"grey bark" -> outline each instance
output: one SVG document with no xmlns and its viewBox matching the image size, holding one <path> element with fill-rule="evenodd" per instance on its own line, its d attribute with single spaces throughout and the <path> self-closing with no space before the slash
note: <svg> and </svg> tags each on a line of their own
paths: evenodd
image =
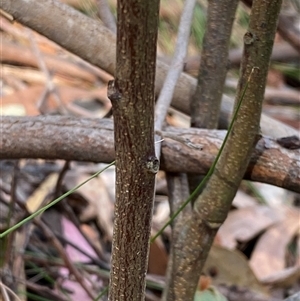
<svg viewBox="0 0 300 301">
<path fill-rule="evenodd" d="M 114 145 L 113 122 L 108 119 L 92 119 L 57 116 L 15 117 L 2 116 L 0 120 L 1 135 L 0 144 L 0 159 L 35 158 L 72 160 L 111 163 L 115 158 Z M 166 171 L 178 173 L 183 172 L 206 174 L 214 159 L 227 131 L 195 129 L 179 129 L 168 127 L 162 134 L 164 138 L 162 145 L 162 157 L 161 168 Z M 300 177 L 299 173 L 300 157 L 300 150 L 283 148 L 272 138 L 264 136 L 259 141 L 253 153 L 245 175 L 245 179 L 267 183 L 295 191 L 300 193 Z M 200 148 L 190 147 L 190 142 L 195 146 Z"/>
<path fill-rule="evenodd" d="M 70 51 L 91 63 L 101 68 L 111 74 L 115 73 L 116 40 L 115 35 L 97 21 L 93 20 L 68 6 L 55 0 L 45 0 L 41 1 L 29 0 L 6 0 L 0 2 L 0 8 L 13 15 L 16 20 L 38 32 Z M 182 72 L 176 86 L 172 102 L 172 106 L 186 114 L 190 114 L 189 97 L 195 93 L 197 83 L 196 79 Z M 273 137 L 276 135 L 283 136 L 290 132 L 290 128 L 263 114 L 261 120 L 261 128 L 263 133 Z M 157 63 L 155 83 L 155 91 L 157 95 L 161 89 L 169 68 L 168 64 L 166 64 L 158 60 Z M 232 111 L 233 101 L 228 96 L 223 96 L 221 108 L 220 121 L 223 126 L 227 126 Z M 48 24 L 52 25 L 50 28 Z"/>
<path fill-rule="evenodd" d="M 277 24 L 277 19 L 280 11 L 281 1 L 267 0 L 263 1 L 254 0 L 250 20 L 249 28 L 244 38 L 244 55 L 242 63 L 240 83 L 236 101 L 240 100 L 250 75 L 252 76 L 237 118 L 229 135 L 227 143 L 215 168 L 202 193 L 194 203 L 192 216 L 184 223 L 177 239 L 176 249 L 178 247 L 177 260 L 178 267 L 174 282 L 182 284 L 176 291 L 176 300 L 192 300 L 198 283 L 199 277 L 216 233 L 228 214 L 231 204 L 249 163 L 254 148 L 258 141 L 258 136 L 262 104 L 268 67 Z"/>
</svg>

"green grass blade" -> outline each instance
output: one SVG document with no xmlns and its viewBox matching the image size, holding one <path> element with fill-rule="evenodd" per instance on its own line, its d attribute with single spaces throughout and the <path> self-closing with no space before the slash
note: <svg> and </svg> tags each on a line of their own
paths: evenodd
<svg viewBox="0 0 300 301">
<path fill-rule="evenodd" d="M 104 296 L 108 291 L 109 287 L 108 286 L 104 288 L 102 292 L 100 292 L 100 294 L 93 300 L 96 301 L 100 300 L 100 298 Z"/>
<path fill-rule="evenodd" d="M 97 176 L 110 167 L 115 164 L 115 161 L 114 161 L 101 170 L 97 172 L 90 177 L 86 180 L 64 194 L 43 207 L 21 221 L 0 234 L 0 239 L 17 229 L 43 212 L 59 202 L 60 201 L 71 194 L 77 190 L 89 181 Z"/>
<path fill-rule="evenodd" d="M 224 140 L 218 153 L 214 161 L 207 174 L 196 188 L 188 198 L 171 217 L 167 223 L 151 238 L 150 243 L 154 242 L 157 237 L 161 235 L 164 230 L 172 223 L 179 214 L 196 196 L 202 189 L 207 181 L 213 173 L 217 163 L 222 153 L 228 139 L 229 135 L 232 130 L 233 125 L 236 119 L 249 84 L 251 77 L 252 74 L 255 68 L 254 66 L 246 83 L 246 84 L 240 100 L 239 101 L 235 111 L 232 119 L 228 128 L 228 130 Z"/>
</svg>

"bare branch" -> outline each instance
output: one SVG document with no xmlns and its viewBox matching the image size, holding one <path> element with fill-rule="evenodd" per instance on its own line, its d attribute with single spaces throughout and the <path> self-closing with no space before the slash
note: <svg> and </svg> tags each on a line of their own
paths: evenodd
<svg viewBox="0 0 300 301">
<path fill-rule="evenodd" d="M 85 161 L 110 163 L 115 159 L 113 125 L 112 121 L 108 119 L 79 119 L 63 116 L 11 117 L 2 116 L 0 120 L 1 135 L 0 146 L 0 159 L 32 158 L 57 159 Z M 202 174 L 206 174 L 212 163 L 225 136 L 226 131 L 193 129 L 178 129 L 169 127 L 162 134 L 165 138 L 162 144 L 162 156 L 161 169 L 171 172 L 188 172 Z M 245 175 L 246 179 L 268 183 L 298 192 L 300 192 L 300 178 L 299 174 L 300 158 L 300 149 L 291 150 L 283 148 L 273 139 L 266 137 L 262 137 L 256 146 Z M 200 147 L 198 149 L 189 146 L 189 142 Z M 174 141 L 173 136 L 182 138 Z"/>
<path fill-rule="evenodd" d="M 99 21 L 94 20 L 77 11 L 71 7 L 55 0 L 38 1 L 30 0 L 9 0 L 0 2 L 0 8 L 13 15 L 15 19 L 52 40 L 63 47 L 91 63 L 114 75 L 115 65 L 115 51 L 116 47 L 115 36 L 110 30 L 101 25 Z"/>
<path fill-rule="evenodd" d="M 185 58 L 186 56 L 188 43 L 194 8 L 196 0 L 186 0 L 183 11 L 181 16 L 177 39 L 174 57 L 173 58 L 166 78 L 162 88 L 158 99 L 156 104 L 155 121 L 155 130 L 162 130 L 163 123 L 165 119 L 167 112 L 172 100 L 176 84 L 182 72 Z"/>
<path fill-rule="evenodd" d="M 55 55 L 43 54 L 43 58 L 47 67 L 51 73 L 58 73 L 66 76 L 70 76 L 90 82 L 95 82 L 99 78 L 105 83 L 113 77 L 102 70 L 98 68 L 93 66 L 79 58 L 77 58 L 77 62 L 72 61 L 58 57 Z M 0 50 L 0 62 L 9 62 L 13 64 L 29 66 L 38 67 L 37 61 L 32 51 L 28 48 L 9 42 L 2 40 Z M 2 20 L 0 20 L 0 26 L 1 24 Z"/>
<path fill-rule="evenodd" d="M 295 51 L 296 49 L 299 54 L 300 52 L 300 42 L 299 35 L 300 33 L 299 28 L 297 28 L 298 20 L 298 15 L 296 11 L 292 14 L 286 14 L 285 10 L 283 9 L 282 9 L 279 16 L 278 25 L 278 31 L 281 35 L 290 45 L 294 47 Z M 253 2 L 253 0 L 243 0 L 243 1 L 247 6 L 251 7 Z"/>
<path fill-rule="evenodd" d="M 110 29 L 114 34 L 117 31 L 115 19 L 109 7 L 107 0 L 98 0 L 96 1 L 97 5 L 97 8 L 98 14 L 100 18 L 108 29 Z"/>
<path fill-rule="evenodd" d="M 64 261 L 71 274 L 73 274 L 76 280 L 91 299 L 95 298 L 94 294 L 91 292 L 91 288 L 88 285 L 80 272 L 70 259 L 64 248 L 59 240 L 54 234 L 52 230 L 42 221 L 38 219 L 34 221 L 34 223 L 41 228 L 45 235 L 52 243 L 55 247 Z"/>
<path fill-rule="evenodd" d="M 155 184 L 155 176 L 159 168 L 159 160 L 155 157 L 154 138 L 154 109 L 155 97 L 154 93 L 159 6 L 159 0 L 119 0 L 117 6 L 117 56 L 115 80 L 108 83 L 108 96 L 112 103 L 113 112 L 116 162 L 116 193 L 114 227 L 113 236 L 110 281 L 109 300 L 144 300 L 148 259 Z"/>
<path fill-rule="evenodd" d="M 46 81 L 45 87 L 43 92 L 38 102 L 37 107 L 38 107 L 40 112 L 44 113 L 47 106 L 46 103 L 47 100 L 49 95 L 52 94 L 54 99 L 58 105 L 59 111 L 62 115 L 67 114 L 68 112 L 65 106 L 60 97 L 59 92 L 53 80 L 53 77 L 46 65 L 45 61 L 38 46 L 32 31 L 27 28 L 27 32 L 29 39 L 30 40 L 32 49 L 37 61 L 39 68 L 43 73 L 45 75 Z"/>
<path fill-rule="evenodd" d="M 271 61 L 282 62 L 292 62 L 300 58 L 299 54 L 290 44 L 286 43 L 282 43 L 278 44 L 275 44 L 272 52 Z M 185 62 L 184 71 L 192 75 L 198 74 L 200 63 L 200 56 L 189 56 Z M 242 48 L 237 48 L 235 49 L 230 49 L 229 54 L 230 68 L 235 68 L 239 67 L 242 58 L 243 50 Z M 166 58 L 161 58 L 164 59 Z"/>
<path fill-rule="evenodd" d="M 181 212 L 181 214 L 175 219 L 171 225 L 172 229 L 171 238 L 171 250 L 170 248 L 168 263 L 166 277 L 166 282 L 163 293 L 162 301 L 171 300 L 176 300 L 176 296 L 179 290 L 182 288 L 181 283 L 176 281 L 177 269 L 178 264 L 176 258 L 178 251 L 176 245 L 179 234 L 186 219 L 190 217 L 192 213 L 192 206 L 186 206 Z M 185 173 L 167 173 L 167 180 L 169 199 L 170 210 L 171 216 L 179 209 L 182 204 L 189 196 L 190 192 L 189 192 L 187 176 Z"/>
<path fill-rule="evenodd" d="M 223 1 L 215 0 L 211 0 L 208 4 L 208 18 L 206 31 L 204 37 L 202 53 L 198 76 L 198 81 L 196 90 L 191 100 L 191 126 L 201 128 L 217 128 L 224 84 L 228 68 L 228 51 L 232 26 L 238 2 L 238 0 Z"/>
<path fill-rule="evenodd" d="M 194 8 L 196 0 L 186 0 L 183 11 L 181 16 L 176 45 L 175 52 L 174 56 L 172 60 L 171 65 L 162 88 L 158 99 L 156 103 L 155 114 L 155 131 L 161 131 L 163 126 L 164 121 L 173 98 L 174 91 L 178 80 L 183 69 L 184 64 L 184 60 L 186 56 L 188 43 Z M 156 154 L 157 157 L 160 158 L 161 144 L 157 143 L 155 146 Z M 156 133 L 156 140 L 160 140 L 161 137 Z"/>
<path fill-rule="evenodd" d="M 208 181 L 204 190 L 194 203 L 193 214 L 190 219 L 186 221 L 178 238 L 177 248 L 181 250 L 185 256 L 178 257 L 178 281 L 184 283 L 181 295 L 181 300 L 195 292 L 200 274 L 217 231 L 226 218 L 233 199 L 250 162 L 255 147 L 259 141 L 258 136 L 262 104 L 271 51 L 273 45 L 278 17 L 282 0 L 268 0 L 262 1 L 254 0 L 248 30 L 244 37 L 244 50 L 239 87 L 236 99 L 237 104 L 243 98 L 237 117 L 229 134 L 227 142 L 211 176 Z M 250 83 L 248 77 L 253 74 Z M 249 83 L 248 88 L 245 92 L 245 87 Z"/>
<path fill-rule="evenodd" d="M 191 110 L 190 114 L 192 127 L 213 129 L 218 128 L 221 103 L 225 80 L 228 69 L 228 52 L 233 22 L 238 3 L 238 0 L 227 0 L 223 1 L 217 0 L 210 0 L 208 4 L 206 29 L 203 40 L 203 47 L 201 55 L 201 60 L 199 68 L 196 91 L 191 98 L 190 103 Z M 190 190 L 194 191 L 203 178 L 198 175 L 190 175 L 188 177 Z M 200 195 L 201 191 L 197 193 Z"/>
<path fill-rule="evenodd" d="M 0 8 L 11 14 L 16 19 L 23 24 L 37 31 L 68 50 L 113 75 L 115 71 L 116 42 L 114 34 L 95 20 L 93 20 L 68 6 L 55 0 L 34 1 L 22 0 L 6 0 L 0 2 Z M 189 101 L 190 96 L 195 92 L 197 83 L 196 79 L 182 72 L 175 88 L 172 104 L 175 108 L 187 114 L 190 112 Z M 291 128 L 263 114 L 262 113 L 261 124 L 261 129 L 264 134 L 275 137 L 294 135 L 300 135 L 295 129 L 291 134 Z M 157 95 L 161 89 L 169 69 L 169 65 L 157 60 L 157 65 L 155 83 L 155 89 Z M 223 96 L 221 110 L 221 123 L 226 126 L 231 114 L 233 104 L 233 100 L 226 96 Z M 53 25 L 50 28 L 49 24 Z"/>
</svg>

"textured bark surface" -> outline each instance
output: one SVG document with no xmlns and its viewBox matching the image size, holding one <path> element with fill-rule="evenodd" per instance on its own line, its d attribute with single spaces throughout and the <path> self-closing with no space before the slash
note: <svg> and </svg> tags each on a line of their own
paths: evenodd
<svg viewBox="0 0 300 301">
<path fill-rule="evenodd" d="M 190 101 L 191 113 L 191 126 L 198 128 L 208 128 L 213 129 L 218 127 L 220 110 L 224 84 L 228 66 L 228 51 L 231 32 L 234 17 L 237 6 L 238 0 L 223 1 L 217 0 L 210 0 L 208 4 L 207 19 L 201 54 L 201 60 L 198 75 L 197 88 Z M 164 293 L 165 300 L 171 301 L 180 300 L 183 298 L 189 299 L 193 299 L 193 292 L 190 291 L 191 295 L 182 295 L 184 285 L 186 284 L 181 282 L 183 278 L 177 277 L 182 255 L 180 241 L 178 245 L 179 236 L 184 225 L 191 216 L 181 213 L 178 222 L 174 223 L 173 228 L 171 255 L 172 262 L 169 262 L 172 266 L 168 271 L 166 290 Z M 203 179 L 203 175 L 189 174 L 187 175 L 190 192 L 193 192 Z M 198 191 L 191 202 L 193 203 L 197 197 L 202 191 Z M 194 269 L 195 277 L 199 275 L 198 271 Z M 172 182 L 171 177 L 167 177 L 167 180 Z M 173 194 L 169 189 L 169 195 Z M 182 203 L 186 200 L 182 197 Z"/>
<path fill-rule="evenodd" d="M 116 41 L 115 36 L 112 32 L 104 27 L 98 22 L 89 18 L 81 13 L 60 2 L 53 0 L 45 0 L 41 1 L 29 0 L 6 0 L 0 2 L 0 8 L 13 15 L 16 20 L 38 32 L 70 51 L 91 63 L 101 68 L 109 73 L 114 74 L 115 70 Z M 187 114 L 190 113 L 189 97 L 196 92 L 197 80 L 182 72 L 175 89 L 172 105 L 175 108 Z M 289 127 L 263 114 L 262 113 L 261 124 L 261 129 L 264 134 L 274 137 L 288 136 Z M 157 95 L 160 91 L 170 66 L 158 60 L 157 63 L 155 83 L 155 91 Z M 233 101 L 228 96 L 223 96 L 221 108 L 220 120 L 223 125 L 227 124 L 231 114 Z M 44 20 L 50 22 L 53 26 L 49 27 Z M 41 25 L 37 20 L 42 21 Z"/>
<path fill-rule="evenodd" d="M 155 156 L 154 145 L 154 87 L 159 4 L 159 0 L 119 0 L 117 6 L 118 17 L 117 28 L 117 59 L 115 80 L 109 83 L 108 96 L 112 103 L 114 122 L 114 128 L 116 163 L 116 194 L 114 228 L 112 251 L 109 298 L 110 301 L 125 300 L 144 300 L 145 278 L 147 272 L 150 235 L 155 183 L 155 175 L 159 168 L 159 163 Z"/>
<path fill-rule="evenodd" d="M 36 158 L 73 160 L 111 163 L 115 158 L 113 124 L 112 120 L 106 119 L 92 119 L 55 116 L 21 117 L 7 117 L 3 116 L 0 120 L 1 135 L 0 144 L 0 159 Z M 164 139 L 162 143 L 162 157 L 161 168 L 166 171 L 173 172 L 186 172 L 206 174 L 216 155 L 227 131 L 192 129 L 178 129 L 169 127 L 162 132 Z M 245 174 L 245 179 L 267 183 L 295 191 L 300 193 L 300 149 L 284 149 L 274 139 L 267 137 L 262 137 L 257 144 Z M 189 141 L 203 149 L 198 149 L 187 146 Z M 171 139 L 175 135 L 176 139 Z"/>
<path fill-rule="evenodd" d="M 294 13 L 286 12 L 284 10 L 284 6 L 279 16 L 278 23 L 278 31 L 282 37 L 284 39 L 292 46 L 293 46 L 295 50 L 299 53 L 300 53 L 300 41 L 299 36 L 300 32 L 298 24 L 299 15 L 298 17 L 297 9 L 295 9 Z M 253 2 L 253 0 L 243 0 L 243 1 L 247 6 L 251 7 Z M 287 6 L 291 3 L 287 2 Z"/>
<path fill-rule="evenodd" d="M 244 54 L 242 64 L 240 81 L 236 101 L 240 101 L 251 72 L 255 68 L 236 121 L 229 136 L 228 140 L 214 171 L 202 193 L 194 204 L 192 216 L 183 225 L 177 239 L 178 257 L 175 279 L 176 283 L 180 283 L 180 287 L 176 289 L 176 300 L 193 300 L 193 296 L 198 283 L 200 274 L 217 231 L 226 218 L 233 199 L 243 177 L 258 139 L 261 110 L 269 62 L 276 29 L 277 21 L 281 5 L 281 0 L 254 0 L 248 30 L 244 38 Z"/>
<path fill-rule="evenodd" d="M 208 15 L 206 31 L 204 37 L 200 66 L 198 76 L 198 81 L 196 90 L 191 100 L 191 126 L 201 128 L 217 128 L 218 124 L 220 108 L 224 85 L 229 63 L 228 60 L 228 51 L 232 26 L 238 2 L 238 0 L 223 1 L 217 0 L 211 0 L 208 4 Z"/>
<path fill-rule="evenodd" d="M 70 51 L 93 64 L 100 66 L 106 71 L 113 74 L 115 69 L 115 35 L 108 29 L 103 26 L 99 22 L 88 17 L 69 6 L 58 1 L 52 0 L 43 1 L 27 0 L 6 0 L 0 2 L 0 7 L 12 15 L 16 20 L 40 33 Z"/>
<path fill-rule="evenodd" d="M 178 248 L 177 239 L 180 235 L 181 230 L 185 222 L 192 214 L 192 207 L 193 206 L 189 205 L 184 208 L 171 225 L 172 229 L 171 236 L 171 245 L 168 262 L 166 277 L 166 284 L 163 292 L 162 301 L 172 300 L 176 301 L 177 290 L 182 290 L 182 284 L 178 282 L 176 277 L 178 268 L 178 255 L 185 256 L 181 252 L 180 248 Z M 189 189 L 187 176 L 186 173 L 167 173 L 167 177 L 168 195 L 170 207 L 170 215 L 172 216 L 180 208 L 184 201 L 188 198 L 190 193 Z"/>
<path fill-rule="evenodd" d="M 218 128 L 220 111 L 224 85 L 229 63 L 228 60 L 229 45 L 233 22 L 236 10 L 238 4 L 238 0 L 223 1 L 217 0 L 208 1 L 207 23 L 203 41 L 203 48 L 201 54 L 201 60 L 199 68 L 197 85 L 196 90 L 190 101 L 191 113 L 191 127 L 214 129 Z M 195 190 L 204 177 L 197 175 L 189 174 L 188 177 L 190 190 L 191 192 Z M 194 200 L 200 195 L 201 191 L 199 191 Z"/>
</svg>

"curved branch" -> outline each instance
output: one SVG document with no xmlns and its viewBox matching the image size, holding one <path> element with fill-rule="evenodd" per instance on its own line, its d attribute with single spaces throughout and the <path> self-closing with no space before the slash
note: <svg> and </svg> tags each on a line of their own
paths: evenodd
<svg viewBox="0 0 300 301">
<path fill-rule="evenodd" d="M 0 120 L 1 135 L 0 146 L 0 159 L 30 158 L 57 159 L 111 163 L 115 158 L 113 124 L 110 119 L 78 119 L 70 117 L 52 116 L 24 117 L 8 117 L 2 116 Z M 216 130 L 186 129 L 179 129 L 168 127 L 166 131 L 162 133 L 164 140 L 162 144 L 162 157 L 161 168 L 166 171 L 173 172 L 185 172 L 203 174 L 207 173 L 227 132 Z M 252 156 L 244 178 L 249 180 L 267 183 L 288 189 L 300 193 L 300 149 L 289 150 L 282 147 L 273 139 L 266 137 L 262 137 L 257 144 Z"/>
</svg>

